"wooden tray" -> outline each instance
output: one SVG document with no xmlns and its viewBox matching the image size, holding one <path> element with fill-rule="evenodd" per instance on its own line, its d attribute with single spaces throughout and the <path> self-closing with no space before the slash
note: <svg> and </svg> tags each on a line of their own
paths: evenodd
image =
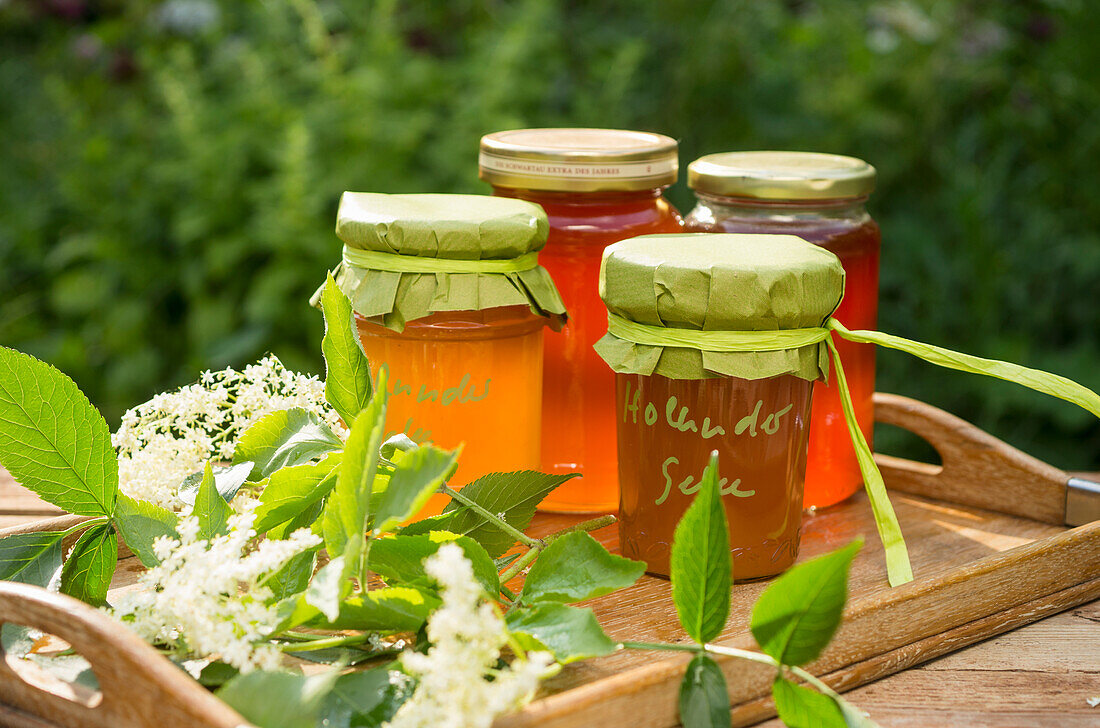
<svg viewBox="0 0 1100 728">
<path fill-rule="evenodd" d="M 1065 524 L 1069 475 L 1014 449 L 960 419 L 914 400 L 878 393 L 875 408 L 878 421 L 903 427 L 928 440 L 942 456 L 942 467 L 877 455 L 910 549 L 916 580 L 890 590 L 869 507 L 863 496 L 806 517 L 800 558 L 813 557 L 864 534 L 869 542 L 852 566 L 850 602 L 841 628 L 827 650 L 809 669 L 841 692 L 1041 618 L 1100 597 L 1100 521 L 1067 530 Z M 17 726 L 203 726 L 229 728 L 244 721 L 119 625 L 80 602 L 32 588 L 4 583 L 0 585 L 0 618 L 42 628 L 74 644 L 96 669 L 102 692 L 94 708 L 72 702 L 72 688 L 32 678 L 40 687 L 30 686 L 0 661 L 0 722 Z M 545 695 L 518 713 L 497 720 L 497 728 L 548 727 L 665 728 L 677 725 L 677 692 L 686 657 L 659 653 L 627 651 L 570 666 L 545 685 Z M 590 602 L 608 633 L 617 640 L 686 641 L 673 612 L 668 581 L 647 576 L 632 588 Z M 729 685 L 734 726 L 748 725 L 775 715 L 768 696 L 773 671 L 754 663 L 720 658 Z M 717 643 L 753 648 L 747 626 L 751 606 L 766 584 L 735 585 L 730 621 Z M 529 530 L 535 535 L 547 534 L 580 519 L 540 513 Z M 132 558 L 122 560 L 112 590 L 126 589 L 141 566 Z M 610 548 L 618 547 L 615 527 L 595 533 Z M 41 521 L 6 531 L 46 529 Z"/>
</svg>

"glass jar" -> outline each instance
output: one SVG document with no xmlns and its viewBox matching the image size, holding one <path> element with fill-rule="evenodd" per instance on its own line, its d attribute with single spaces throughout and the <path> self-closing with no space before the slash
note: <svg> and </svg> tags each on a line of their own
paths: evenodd
<svg viewBox="0 0 1100 728">
<path fill-rule="evenodd" d="M 776 350 L 777 330 L 819 329 L 836 307 L 843 293 L 844 271 L 835 256 L 796 237 L 784 235 L 681 235 L 649 235 L 617 243 L 606 250 L 600 290 L 608 312 L 608 332 L 596 349 L 616 374 L 620 499 L 620 542 L 623 554 L 646 562 L 651 573 L 668 576 L 672 540 L 676 525 L 692 501 L 711 453 L 718 451 L 719 487 L 730 529 L 733 577 L 740 582 L 778 574 L 794 563 L 799 547 L 811 400 L 823 359 L 821 337 Z M 750 348 L 725 349 L 714 337 L 751 336 Z"/>
<path fill-rule="evenodd" d="M 550 229 L 548 242 L 540 260 L 554 278 L 571 316 L 563 330 L 544 336 L 542 471 L 557 473 L 579 472 L 583 475 L 555 489 L 539 507 L 544 510 L 581 513 L 614 511 L 618 504 L 613 377 L 591 348 L 605 331 L 605 310 L 598 296 L 600 259 L 607 244 L 646 233 L 679 232 L 682 223 L 678 213 L 661 194 L 678 179 L 677 142 L 669 137 L 645 132 L 595 129 L 529 129 L 493 133 L 482 138 L 479 161 L 480 177 L 492 185 L 494 195 L 517 198 L 537 203 L 548 213 Z"/>
<path fill-rule="evenodd" d="M 341 200 L 336 231 L 344 246 L 341 263 L 333 278 L 352 303 L 359 339 L 375 373 L 383 365 L 388 371 L 387 437 L 402 433 L 417 442 L 452 449 L 465 444 L 453 484 L 458 487 L 490 472 L 538 469 L 540 454 L 542 386 L 542 338 L 544 326 L 561 328 L 565 309 L 550 277 L 536 259 L 549 231 L 545 214 L 537 205 L 519 200 L 473 195 L 388 195 L 345 192 Z M 420 517 L 440 512 L 448 498 L 435 495 Z"/>
<path fill-rule="evenodd" d="M 854 158 L 828 154 L 796 152 L 736 152 L 704 156 L 689 165 L 688 182 L 696 194 L 698 203 L 685 220 L 685 230 L 696 232 L 771 233 L 797 235 L 838 255 L 846 272 L 846 290 L 835 317 L 851 329 L 874 330 L 877 326 L 880 229 L 866 211 L 865 203 L 874 186 L 876 174 L 873 166 Z M 805 506 L 825 507 L 847 499 L 859 489 L 863 481 L 845 424 L 839 394 L 834 382 L 820 384 L 815 392 L 810 432 L 805 498 Z M 837 343 L 847 374 L 857 420 L 868 443 L 872 443 L 874 415 L 872 398 L 875 390 L 875 347 L 841 340 Z"/>
<path fill-rule="evenodd" d="M 540 454 L 542 340 L 546 319 L 532 312 L 527 306 L 509 306 L 476 311 L 439 312 L 407 323 L 401 333 L 355 315 L 360 340 L 375 373 L 384 362 L 389 372 L 386 438 L 402 432 L 418 443 L 430 442 L 450 450 L 466 442 L 455 481 L 468 483 L 488 473 L 538 469 Z M 450 498 L 434 494 L 421 515 L 439 514 Z"/>
</svg>

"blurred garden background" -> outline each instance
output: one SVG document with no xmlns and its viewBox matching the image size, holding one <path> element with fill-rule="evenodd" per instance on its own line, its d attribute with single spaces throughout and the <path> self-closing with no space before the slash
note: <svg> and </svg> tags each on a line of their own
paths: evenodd
<svg viewBox="0 0 1100 728">
<path fill-rule="evenodd" d="M 419 0 L 222 0 L 0 0 L 0 343 L 32 353 L 71 374 L 115 427 L 121 411 L 158 391 L 192 381 L 200 369 L 245 364 L 271 350 L 292 368 L 320 372 L 321 320 L 306 301 L 340 253 L 332 231 L 342 190 L 488 192 L 476 175 L 478 139 L 485 132 L 528 126 L 602 126 L 660 131 L 680 139 L 682 167 L 702 153 L 751 149 L 817 150 L 855 155 L 876 165 L 881 179 L 869 207 L 883 228 L 881 329 L 901 335 L 1054 371 L 1100 389 L 1100 9 L 1089 0 L 785 0 L 614 0 Z M 1100 424 L 1079 408 L 1003 383 L 938 369 L 886 350 L 879 358 L 879 388 L 931 401 L 1064 468 L 1100 469 Z M 668 195 L 686 213 L 693 199 L 682 181 Z"/>
</svg>

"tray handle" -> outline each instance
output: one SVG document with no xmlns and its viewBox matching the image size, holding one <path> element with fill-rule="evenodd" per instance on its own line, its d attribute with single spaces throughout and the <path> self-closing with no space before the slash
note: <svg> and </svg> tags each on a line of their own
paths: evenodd
<svg viewBox="0 0 1100 728">
<path fill-rule="evenodd" d="M 0 623 L 19 624 L 47 632 L 65 641 L 90 663 L 98 681 L 101 696 L 98 700 L 78 702 L 27 681 L 12 666 L 13 657 L 0 653 L 0 702 L 64 728 L 133 728 L 152 726 L 159 728 L 236 728 L 249 725 L 242 717 L 212 695 L 126 628 L 103 613 L 75 599 L 34 586 L 11 582 L 0 582 Z M 37 724 L 28 719 L 26 725 Z"/>
<path fill-rule="evenodd" d="M 1013 447 L 960 418 L 928 404 L 903 396 L 878 392 L 874 394 L 875 421 L 900 427 L 923 438 L 938 452 L 943 466 L 932 465 L 876 453 L 875 458 L 890 489 L 1000 512 L 1062 526 L 1074 518 L 1067 519 L 1068 474 Z"/>
</svg>

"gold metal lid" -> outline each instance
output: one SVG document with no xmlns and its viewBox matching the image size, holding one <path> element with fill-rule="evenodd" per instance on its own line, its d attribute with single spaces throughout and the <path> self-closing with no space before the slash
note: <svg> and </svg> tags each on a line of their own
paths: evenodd
<svg viewBox="0 0 1100 728">
<path fill-rule="evenodd" d="M 632 191 L 665 187 L 676 182 L 678 174 L 678 145 L 675 139 L 655 133 L 622 130 L 575 128 L 503 130 L 481 138 L 479 161 L 479 178 L 495 186 L 524 189 L 577 192 Z"/>
<path fill-rule="evenodd" d="M 699 192 L 723 196 L 778 200 L 820 200 L 865 197 L 875 189 L 876 169 L 866 162 L 853 157 L 811 152 L 752 151 L 722 153 L 703 156 L 688 166 L 688 186 Z"/>
</svg>

